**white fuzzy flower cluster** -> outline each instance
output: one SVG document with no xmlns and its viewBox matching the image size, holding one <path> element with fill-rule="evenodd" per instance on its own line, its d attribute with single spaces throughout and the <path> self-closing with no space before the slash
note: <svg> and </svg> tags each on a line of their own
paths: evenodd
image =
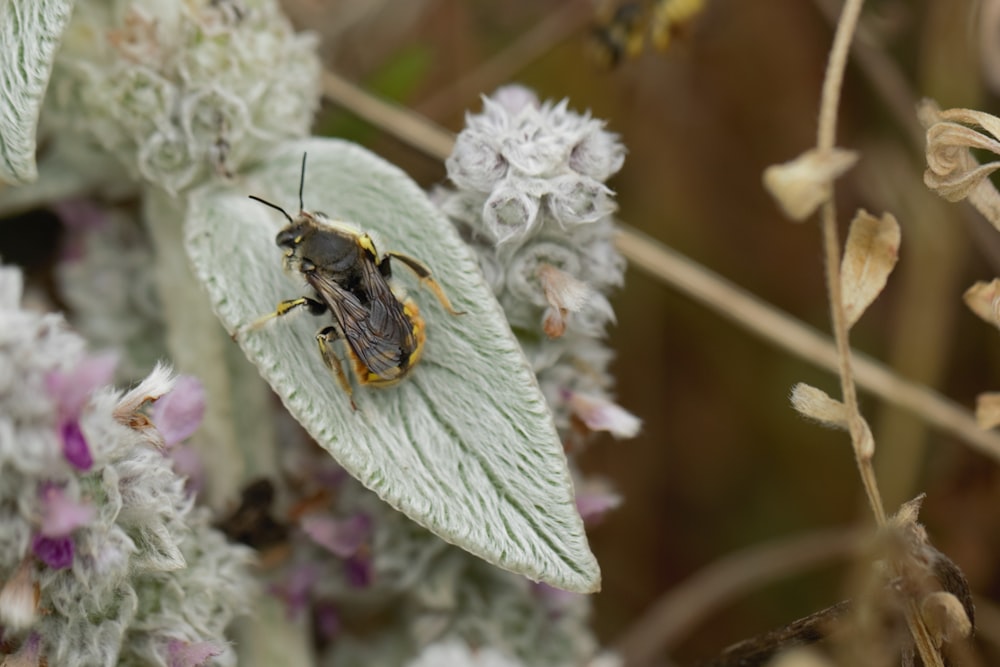
<svg viewBox="0 0 1000 667">
<path fill-rule="evenodd" d="M 532 91 L 519 86 L 507 86 L 485 100 L 483 113 L 469 116 L 446 166 L 456 189 L 438 189 L 433 195 L 440 209 L 449 216 L 478 255 L 483 270 L 532 363 L 556 417 L 557 424 L 566 434 L 575 416 L 592 430 L 608 430 L 618 437 L 630 437 L 638 431 L 638 421 L 610 402 L 607 393 L 612 383 L 606 369 L 612 355 L 601 340 L 614 315 L 606 294 L 623 283 L 625 263 L 614 247 L 614 194 L 603 182 L 622 167 L 625 151 L 617 136 L 606 131 L 603 122 L 569 110 L 566 102 L 541 104 Z M 602 414 L 581 414 L 582 401 Z"/>
<path fill-rule="evenodd" d="M 579 667 L 598 652 L 597 642 L 588 626 L 590 603 L 586 596 L 560 592 L 499 569 L 445 542 L 400 514 L 344 472 L 323 451 L 292 438 L 284 445 L 283 478 L 293 480 L 290 507 L 299 507 L 291 537 L 291 556 L 271 573 L 269 590 L 283 601 L 291 618 L 312 617 L 317 643 L 323 647 L 320 663 L 342 667 L 361 667 L 375 664 L 396 667 L 431 659 L 420 652 L 433 644 L 482 647 L 476 654 L 483 659 L 504 655 L 512 667 Z M 328 498 L 326 505 L 308 499 Z"/>
<path fill-rule="evenodd" d="M 180 3 L 154 0 L 82 0 L 77 3 L 55 63 L 41 120 L 41 134 L 59 138 L 61 153 L 74 153 L 71 161 L 78 165 L 96 164 L 108 153 L 118 158 L 131 180 L 152 182 L 173 194 L 215 175 L 225 177 L 258 158 L 274 142 L 307 134 L 319 97 L 319 65 L 312 36 L 295 34 L 276 0 L 188 0 Z"/>
<path fill-rule="evenodd" d="M 162 665 L 232 664 L 235 658 L 224 637 L 225 626 L 245 607 L 252 587 L 247 568 L 248 550 L 230 545 L 209 524 L 208 516 L 195 509 L 163 448 L 165 440 L 142 408 L 171 390 L 174 380 L 162 366 L 127 394 L 108 386 L 115 360 L 109 355 L 85 357 L 83 340 L 66 328 L 61 316 L 26 311 L 20 307 L 22 279 L 17 270 L 0 268 L 0 480 L 0 627 L 11 664 L 133 664 Z"/>
<path fill-rule="evenodd" d="M 454 150 L 446 163 L 450 179 L 465 193 L 479 193 L 482 203 L 471 197 L 463 203 L 480 205 L 482 212 L 482 228 L 500 245 L 519 242 L 552 223 L 563 229 L 600 222 L 615 211 L 612 194 L 603 182 L 620 169 L 624 160 L 624 150 L 615 136 L 605 131 L 602 122 L 568 111 L 566 102 L 540 105 L 532 92 L 522 87 L 512 86 L 500 89 L 492 98 L 485 98 L 483 114 L 467 116 L 466 127 L 458 136 Z"/>
</svg>

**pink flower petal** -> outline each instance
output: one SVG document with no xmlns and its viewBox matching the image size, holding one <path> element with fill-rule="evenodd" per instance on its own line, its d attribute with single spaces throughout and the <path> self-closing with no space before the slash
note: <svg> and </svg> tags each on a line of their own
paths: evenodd
<svg viewBox="0 0 1000 667">
<path fill-rule="evenodd" d="M 641 427 L 641 421 L 636 417 L 611 401 L 601 397 L 587 395 L 569 391 L 568 403 L 570 408 L 583 422 L 591 431 L 605 431 L 619 439 L 636 437 Z"/>
<path fill-rule="evenodd" d="M 607 512 L 619 506 L 623 500 L 620 495 L 601 485 L 585 485 L 578 490 L 575 500 L 578 511 L 585 523 L 589 525 L 599 522 Z"/>
<path fill-rule="evenodd" d="M 580 600 L 580 594 L 570 592 L 556 588 L 544 583 L 539 582 L 533 584 L 533 589 L 535 593 L 543 602 L 548 610 L 556 615 L 565 612 Z"/>
<path fill-rule="evenodd" d="M 114 353 L 104 353 L 84 358 L 75 368 L 68 372 L 54 371 L 47 375 L 45 381 L 47 391 L 56 403 L 58 414 L 61 419 L 74 419 L 78 417 L 90 396 L 95 390 L 111 383 L 119 357 Z"/>
<path fill-rule="evenodd" d="M 221 655 L 225 650 L 225 646 L 217 642 L 207 641 L 191 643 L 176 639 L 170 639 L 167 643 L 167 663 L 169 667 L 198 667 L 207 663 L 209 659 Z"/>
<path fill-rule="evenodd" d="M 296 566 L 287 578 L 282 581 L 273 583 L 268 589 L 271 594 L 285 603 L 288 617 L 294 620 L 308 606 L 312 589 L 319 577 L 318 568 L 313 564 L 307 563 Z"/>
<path fill-rule="evenodd" d="M 356 554 L 359 548 L 363 545 L 370 535 L 371 529 L 371 520 L 367 515 L 359 514 L 347 519 L 336 519 L 332 517 L 316 514 L 310 514 L 301 518 L 300 525 L 304 532 L 315 542 L 340 558 L 348 558 Z"/>
<path fill-rule="evenodd" d="M 88 504 L 82 503 L 69 499 L 60 487 L 53 484 L 45 484 L 41 490 L 43 504 L 42 511 L 42 522 L 39 530 L 42 535 L 52 538 L 67 537 L 76 529 L 91 522 L 94 516 L 94 508 Z"/>
<path fill-rule="evenodd" d="M 195 449 L 186 445 L 178 445 L 170 449 L 168 456 L 172 460 L 174 471 L 180 476 L 186 478 L 185 488 L 191 496 L 195 496 L 204 488 L 205 474 L 201 457 Z"/>
<path fill-rule="evenodd" d="M 182 375 L 177 380 L 172 390 L 158 399 L 150 410 L 150 418 L 160 432 L 166 445 L 170 446 L 184 441 L 196 431 L 202 420 L 205 408 L 205 392 L 203 384 L 194 376 Z"/>
</svg>

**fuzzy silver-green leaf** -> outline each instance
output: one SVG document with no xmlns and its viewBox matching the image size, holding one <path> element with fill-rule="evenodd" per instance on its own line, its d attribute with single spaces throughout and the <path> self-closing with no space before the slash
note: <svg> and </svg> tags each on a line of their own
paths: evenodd
<svg viewBox="0 0 1000 667">
<path fill-rule="evenodd" d="M 0 180 L 16 183 L 31 182 L 38 176 L 35 160 L 36 134 L 39 113 L 61 34 L 72 12 L 73 0 L 3 0 L 0 4 L 0 111 Z"/>
<path fill-rule="evenodd" d="M 558 435 L 533 374 L 467 247 L 416 184 L 398 169 L 357 146 L 336 140 L 315 139 L 282 145 L 266 162 L 231 185 L 192 193 L 187 230 L 188 252 L 221 320 L 232 333 L 272 311 L 280 300 L 309 295 L 302 277 L 284 274 L 274 237 L 285 222 L 281 214 L 247 198 L 252 193 L 295 213 L 298 205 L 299 166 L 303 152 L 308 152 L 304 202 L 307 209 L 352 222 L 374 235 L 379 252 L 400 251 L 427 262 L 461 316 L 451 315 L 397 262 L 394 274 L 417 302 L 428 327 L 423 359 L 400 384 L 384 388 L 354 385 L 357 413 L 318 354 L 314 334 L 330 322 L 329 317 L 289 316 L 239 336 L 241 346 L 298 421 L 349 472 L 394 507 L 445 539 L 499 566 L 567 590 L 590 592 L 599 589 L 599 572 L 574 503 L 571 479 Z"/>
</svg>

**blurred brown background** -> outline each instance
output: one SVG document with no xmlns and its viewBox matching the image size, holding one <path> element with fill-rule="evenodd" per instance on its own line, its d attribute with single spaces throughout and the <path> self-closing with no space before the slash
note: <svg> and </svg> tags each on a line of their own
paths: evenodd
<svg viewBox="0 0 1000 667">
<path fill-rule="evenodd" d="M 479 96 L 508 81 L 532 86 L 542 98 L 569 98 L 574 109 L 589 109 L 619 134 L 630 151 L 623 171 L 614 178 L 621 218 L 815 327 L 829 330 L 818 226 L 787 222 L 760 186 L 764 167 L 790 159 L 815 142 L 818 99 L 833 27 L 816 2 L 799 0 L 708 0 L 704 11 L 678 33 L 666 52 L 648 51 L 611 69 L 592 56 L 596 7 L 588 1 L 510 1 L 332 2 L 285 0 L 295 23 L 320 33 L 329 68 L 457 132 L 466 109 L 479 110 Z M 587 470 L 612 478 L 627 502 L 590 534 L 604 571 L 604 589 L 595 599 L 596 631 L 609 644 L 623 634 L 658 598 L 699 568 L 730 552 L 777 538 L 869 520 L 847 436 L 806 422 L 788 406 L 790 386 L 804 380 L 839 396 L 837 378 L 777 349 L 643 273 L 630 268 L 626 287 L 615 300 L 619 323 L 613 332 L 620 403 L 644 419 L 644 432 L 632 442 L 599 441 L 585 456 Z M 896 213 L 904 230 L 901 259 L 886 291 L 852 332 L 852 344 L 971 407 L 978 392 L 999 388 L 1000 338 L 961 305 L 961 293 L 975 280 L 990 279 L 1000 271 L 989 263 L 997 235 L 958 206 L 944 204 L 922 186 L 923 158 L 862 70 L 851 64 L 845 85 L 838 144 L 862 151 L 862 162 L 838 187 L 842 233 L 857 207 Z M 1000 597 L 998 476 L 995 462 L 862 394 L 862 408 L 876 432 L 880 480 L 889 512 L 921 491 L 929 493 L 922 514 L 933 541 L 965 570 L 977 594 Z M 870 1 L 863 18 L 867 38 L 879 43 L 915 96 L 933 95 L 945 106 L 996 107 L 983 90 L 965 2 Z M 844 596 L 844 564 L 791 575 L 728 606 L 696 629 L 673 654 L 679 663 L 711 655 L 727 644 L 823 608 Z M 426 187 L 444 179 L 444 166 L 330 105 L 322 114 L 318 131 L 352 137 L 399 164 Z"/>
</svg>

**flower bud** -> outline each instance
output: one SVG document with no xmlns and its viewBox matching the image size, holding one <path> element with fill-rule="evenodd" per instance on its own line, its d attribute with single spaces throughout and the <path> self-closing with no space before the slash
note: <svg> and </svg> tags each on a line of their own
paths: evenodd
<svg viewBox="0 0 1000 667">
<path fill-rule="evenodd" d="M 552 193 L 550 199 L 550 208 L 556 220 L 565 227 L 578 224 L 595 222 L 613 213 L 616 208 L 613 198 L 613 192 L 601 183 L 589 177 L 565 176 L 554 180 Z"/>
<path fill-rule="evenodd" d="M 483 206 L 483 223 L 499 244 L 526 237 L 534 228 L 538 220 L 539 208 L 539 199 L 522 191 L 501 186 L 490 197 Z"/>
<path fill-rule="evenodd" d="M 499 181 L 506 176 L 508 169 L 507 160 L 503 157 L 492 139 L 484 135 L 463 130 L 457 137 L 453 151 L 446 161 L 449 178 L 460 188 L 486 193 L 492 191 Z"/>
</svg>

